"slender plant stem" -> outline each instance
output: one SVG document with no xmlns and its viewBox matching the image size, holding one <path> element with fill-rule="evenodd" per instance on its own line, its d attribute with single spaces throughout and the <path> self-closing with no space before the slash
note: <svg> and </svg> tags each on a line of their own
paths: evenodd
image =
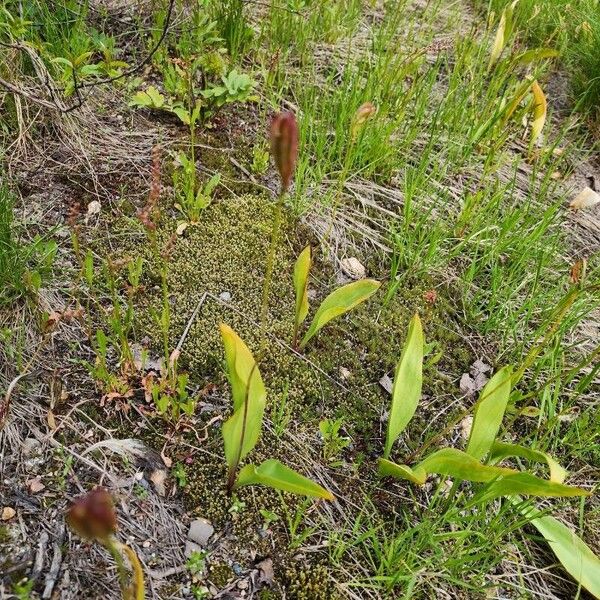
<svg viewBox="0 0 600 600">
<path fill-rule="evenodd" d="M 265 276 L 263 286 L 260 316 L 261 340 L 261 355 L 266 341 L 266 330 L 268 307 L 270 290 L 274 266 L 274 260 L 278 244 L 282 213 L 285 197 L 285 193 L 283 190 L 279 195 L 275 208 L 272 226 L 270 245 L 267 259 Z"/>
<path fill-rule="evenodd" d="M 120 544 L 120 548 L 127 557 L 131 565 L 133 572 L 133 578 L 134 596 L 135 600 L 144 600 L 145 596 L 144 583 L 144 576 L 142 566 L 136 553 L 132 548 L 125 544 Z"/>
<path fill-rule="evenodd" d="M 100 542 L 108 551 L 110 553 L 116 564 L 117 568 L 119 582 L 124 600 L 129 600 L 130 596 L 129 589 L 128 575 L 121 551 L 121 543 L 112 537 L 109 537 L 105 540 L 101 540 Z"/>
</svg>

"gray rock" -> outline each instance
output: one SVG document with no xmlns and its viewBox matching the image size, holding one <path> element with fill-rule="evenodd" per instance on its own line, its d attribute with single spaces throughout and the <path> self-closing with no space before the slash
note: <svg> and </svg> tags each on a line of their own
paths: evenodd
<svg viewBox="0 0 600 600">
<path fill-rule="evenodd" d="M 225 302 L 230 302 L 231 300 L 231 293 L 227 291 L 223 291 L 219 296 L 220 300 L 224 301 Z"/>
<path fill-rule="evenodd" d="M 190 558 L 191 554 L 195 552 L 202 552 L 203 548 L 198 544 L 194 542 L 187 540 L 189 541 L 186 541 L 184 553 L 186 558 Z"/>
<path fill-rule="evenodd" d="M 209 520 L 200 518 L 191 522 L 187 537 L 192 541 L 201 546 L 206 546 L 210 538 L 214 532 L 214 528 Z"/>
</svg>

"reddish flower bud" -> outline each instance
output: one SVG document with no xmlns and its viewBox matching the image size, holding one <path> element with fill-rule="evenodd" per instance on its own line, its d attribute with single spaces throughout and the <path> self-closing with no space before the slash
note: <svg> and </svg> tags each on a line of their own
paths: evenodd
<svg viewBox="0 0 600 600">
<path fill-rule="evenodd" d="M 271 123 L 270 138 L 271 151 L 281 178 L 282 192 L 287 191 L 291 182 L 295 167 L 298 150 L 298 130 L 295 116 L 289 112 L 286 112 L 277 114 Z"/>
<path fill-rule="evenodd" d="M 117 521 L 112 496 L 107 490 L 101 487 L 96 487 L 87 494 L 76 499 L 68 511 L 66 519 L 70 527 L 83 538 L 90 539 L 105 540 L 117 531 Z"/>
</svg>

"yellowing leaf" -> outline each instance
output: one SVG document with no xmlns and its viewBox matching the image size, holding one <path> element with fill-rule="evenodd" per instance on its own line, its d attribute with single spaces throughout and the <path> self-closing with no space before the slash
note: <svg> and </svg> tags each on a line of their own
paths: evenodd
<svg viewBox="0 0 600 600">
<path fill-rule="evenodd" d="M 392 401 L 388 424 L 384 455 L 386 459 L 390 455 L 393 444 L 412 418 L 416 410 L 418 402 L 421 396 L 424 343 L 424 339 L 420 317 L 416 313 L 410 322 L 407 338 L 399 361 L 396 368 L 392 392 Z"/>
<path fill-rule="evenodd" d="M 295 335 L 299 326 L 305 319 L 308 313 L 309 308 L 308 297 L 308 285 L 310 269 L 312 264 L 312 251 L 310 246 L 307 246 L 301 253 L 296 261 L 294 268 L 293 280 L 296 296 L 295 319 Z"/>
<path fill-rule="evenodd" d="M 335 499 L 333 494 L 321 486 L 274 459 L 265 460 L 260 466 L 252 465 L 246 465 L 240 472 L 235 487 L 258 484 L 300 495 L 331 500 Z"/>
<path fill-rule="evenodd" d="M 515 0 L 512 4 L 506 7 L 502 12 L 498 28 L 496 32 L 490 56 L 489 67 L 493 66 L 500 57 L 509 39 L 512 32 L 514 9 L 518 0 Z"/>
<path fill-rule="evenodd" d="M 519 472 L 502 478 L 495 481 L 489 485 L 482 495 L 477 498 L 477 502 L 486 502 L 502 496 L 521 495 L 532 495 L 538 497 L 564 497 L 587 496 L 591 494 L 583 489 L 554 482 L 539 478 L 529 473 Z"/>
<path fill-rule="evenodd" d="M 531 525 L 537 528 L 565 569 L 578 583 L 596 598 L 600 598 L 600 560 L 585 543 L 581 538 L 565 525 L 551 516 L 543 515 L 533 507 L 522 507 L 519 511 L 531 520 Z"/>
<path fill-rule="evenodd" d="M 370 279 L 364 279 L 346 285 L 337 289 L 327 296 L 318 309 L 309 328 L 300 345 L 301 349 L 305 347 L 309 340 L 323 327 L 333 319 L 347 312 L 359 304 L 366 300 L 378 290 L 381 284 L 377 281 Z"/>
<path fill-rule="evenodd" d="M 490 450 L 495 440 L 501 425 L 510 395 L 512 370 L 510 366 L 506 366 L 496 373 L 485 386 L 481 393 L 474 410 L 473 422 L 466 451 L 469 455 L 479 460 L 484 458 Z"/>
<path fill-rule="evenodd" d="M 248 348 L 232 329 L 221 323 L 220 327 L 225 349 L 225 353 L 231 387 L 234 407 L 234 414 L 223 424 L 222 431 L 225 448 L 225 454 L 228 465 L 233 468 L 253 449 L 259 438 L 266 401 L 266 390 L 256 363 Z"/>
<path fill-rule="evenodd" d="M 578 210 L 592 207 L 599 203 L 600 203 L 600 194 L 596 192 L 589 187 L 585 187 L 570 203 L 570 208 L 573 210 Z"/>
<path fill-rule="evenodd" d="M 537 81 L 533 81 L 531 88 L 533 95 L 534 102 L 533 111 L 533 118 L 531 136 L 531 142 L 534 143 L 539 137 L 543 129 L 546 120 L 547 110 L 547 100 L 542 90 Z"/>
<path fill-rule="evenodd" d="M 379 459 L 379 473 L 405 479 L 420 484 L 425 483 L 428 475 L 433 473 L 458 479 L 476 482 L 490 482 L 502 476 L 515 474 L 514 469 L 485 465 L 462 451 L 452 448 L 444 448 L 433 453 L 413 468 L 403 465 L 397 465 L 386 459 Z"/>
<path fill-rule="evenodd" d="M 495 442 L 491 448 L 490 457 L 490 462 L 498 462 L 506 457 L 517 456 L 529 460 L 539 462 L 546 462 L 550 470 L 550 481 L 558 483 L 563 483 L 568 472 L 555 460 L 546 452 L 535 450 L 516 444 L 512 444 Z"/>
</svg>

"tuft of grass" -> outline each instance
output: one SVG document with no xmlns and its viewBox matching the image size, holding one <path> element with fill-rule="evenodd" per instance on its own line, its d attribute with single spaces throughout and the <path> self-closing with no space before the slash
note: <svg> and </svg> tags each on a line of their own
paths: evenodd
<svg viewBox="0 0 600 600">
<path fill-rule="evenodd" d="M 39 237 L 27 242 L 19 238 L 17 234 L 13 216 L 14 202 L 14 196 L 4 180 L 0 185 L 0 307 L 9 305 L 31 293 L 37 292 L 45 279 L 51 273 L 52 265 L 57 248 L 56 244 L 52 241 L 46 241 Z"/>
</svg>

